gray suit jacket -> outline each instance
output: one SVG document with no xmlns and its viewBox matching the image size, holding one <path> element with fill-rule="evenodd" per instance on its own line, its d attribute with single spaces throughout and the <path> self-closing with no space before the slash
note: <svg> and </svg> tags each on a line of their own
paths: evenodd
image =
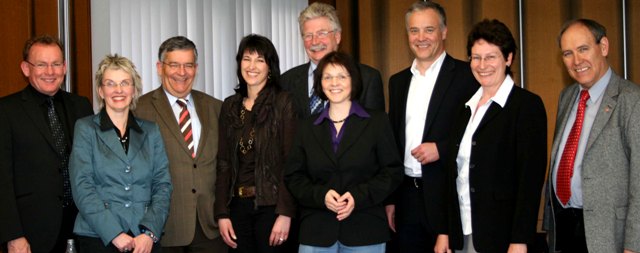
<svg viewBox="0 0 640 253">
<path fill-rule="evenodd" d="M 197 150 L 196 159 L 192 158 L 179 128 L 177 120 L 169 104 L 168 99 L 162 87 L 143 95 L 139 100 L 134 114 L 138 117 L 152 121 L 158 124 L 166 147 L 173 187 L 169 216 L 165 226 L 165 232 L 161 242 L 163 247 L 182 246 L 190 244 L 193 239 L 196 227 L 196 216 L 206 236 L 210 239 L 218 237 L 219 233 L 213 216 L 214 190 L 216 175 L 215 169 L 217 165 L 216 157 L 218 149 L 218 119 L 222 102 L 200 91 L 192 90 L 191 94 L 194 101 L 197 114 L 202 126 L 202 130 Z"/>
<path fill-rule="evenodd" d="M 640 252 L 640 88 L 635 84 L 612 73 L 611 79 L 603 95 L 603 99 L 590 132 L 582 164 L 582 175 L 583 207 L 586 239 L 589 252 L 622 252 L 624 248 Z M 560 96 L 555 132 L 550 161 L 550 169 L 554 168 L 557 152 L 562 152 L 558 146 L 573 104 L 579 92 L 579 85 L 575 84 L 564 89 Z M 549 233 L 550 252 L 555 252 L 555 222 L 552 202 L 555 197 L 550 176 L 547 183 L 544 226 Z"/>
</svg>

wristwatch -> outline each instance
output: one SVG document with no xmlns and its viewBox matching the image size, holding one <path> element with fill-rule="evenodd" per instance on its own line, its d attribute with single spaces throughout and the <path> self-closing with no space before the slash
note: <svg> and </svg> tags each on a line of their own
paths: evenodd
<svg viewBox="0 0 640 253">
<path fill-rule="evenodd" d="M 151 231 L 146 228 L 141 226 L 141 233 L 145 234 L 151 238 L 153 242 L 153 243 L 157 243 L 159 240 L 159 238 Z"/>
</svg>

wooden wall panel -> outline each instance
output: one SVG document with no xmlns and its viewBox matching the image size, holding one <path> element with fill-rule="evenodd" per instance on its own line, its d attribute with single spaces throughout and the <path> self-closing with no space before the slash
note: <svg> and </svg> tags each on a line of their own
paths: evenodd
<svg viewBox="0 0 640 253">
<path fill-rule="evenodd" d="M 0 97 L 10 94 L 25 87 L 26 82 L 20 68 L 20 63 L 22 60 L 22 50 L 24 41 L 30 36 L 30 22 L 29 18 L 31 9 L 29 8 L 32 2 L 23 0 L 5 0 L 2 8 L 0 8 L 0 14 L 3 18 L 3 22 L 0 22 L 0 26 L 4 39 L 0 40 L 0 46 L 3 50 L 3 55 L 0 59 L 0 66 L 3 66 L 1 74 L 3 80 L 0 86 Z"/>
<path fill-rule="evenodd" d="M 92 66 L 91 43 L 91 33 L 90 0 L 71 0 L 70 9 L 70 27 L 71 31 L 70 42 L 70 54 L 71 68 L 67 70 L 71 72 L 71 81 L 72 91 L 77 94 L 84 96 L 92 100 L 93 98 L 93 79 Z"/>
</svg>

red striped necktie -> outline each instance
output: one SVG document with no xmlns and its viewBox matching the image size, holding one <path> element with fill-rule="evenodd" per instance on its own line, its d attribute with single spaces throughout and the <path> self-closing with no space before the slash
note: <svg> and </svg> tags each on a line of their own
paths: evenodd
<svg viewBox="0 0 640 253">
<path fill-rule="evenodd" d="M 178 99 L 177 102 L 181 107 L 181 111 L 180 113 L 178 122 L 185 141 L 189 150 L 190 150 L 192 158 L 195 158 L 194 143 L 192 131 L 191 120 L 190 114 L 187 107 L 187 100 L 183 99 Z"/>
</svg>

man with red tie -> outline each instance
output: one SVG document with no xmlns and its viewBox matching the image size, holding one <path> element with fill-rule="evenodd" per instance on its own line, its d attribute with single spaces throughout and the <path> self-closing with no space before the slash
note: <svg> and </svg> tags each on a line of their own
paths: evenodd
<svg viewBox="0 0 640 253">
<path fill-rule="evenodd" d="M 640 166 L 640 89 L 636 84 L 623 79 L 613 72 L 607 60 L 610 45 L 604 27 L 593 20 L 578 19 L 567 22 L 563 27 L 558 38 L 564 64 L 569 74 L 577 82 L 563 90 L 560 96 L 554 138 L 550 160 L 550 171 L 547 185 L 544 226 L 549 233 L 550 252 L 640 252 Z"/>
</svg>

